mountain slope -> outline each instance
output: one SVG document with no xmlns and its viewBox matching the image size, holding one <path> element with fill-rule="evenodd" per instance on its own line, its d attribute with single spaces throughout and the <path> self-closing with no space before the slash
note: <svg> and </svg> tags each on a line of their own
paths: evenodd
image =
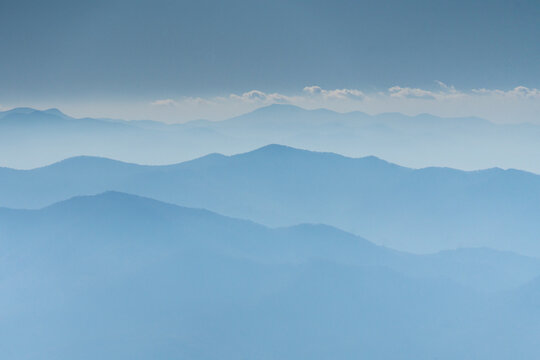
<svg viewBox="0 0 540 360">
<path fill-rule="evenodd" d="M 273 226 L 288 226 L 300 223 L 324 223 L 366 237 L 377 243 L 404 250 L 419 252 L 430 252 L 461 247 L 486 247 L 517 252 L 540 257 L 540 176 L 515 170 L 490 169 L 481 171 L 467 172 L 444 168 L 428 168 L 415 170 L 398 166 L 372 157 L 353 159 L 329 153 L 317 153 L 276 145 L 272 145 L 247 153 L 228 157 L 216 154 L 180 164 L 167 166 L 141 166 L 116 162 L 104 159 L 76 158 L 43 168 L 27 171 L 0 169 L 0 204 L 7 207 L 22 208 L 36 208 L 80 194 L 95 194 L 110 190 L 123 191 L 181 205 L 204 208 L 224 214 Z"/>
<path fill-rule="evenodd" d="M 93 196 L 76 197 L 39 210 L 22 210 L 0 209 L 0 222 L 3 240 L 2 246 L 6 252 L 19 246 L 46 247 L 55 246 L 60 248 L 118 246 L 127 248 L 153 246 L 204 250 L 265 263 L 288 263 L 297 264 L 317 260 L 356 266 L 383 266 L 405 275 L 423 278 L 444 278 L 479 291 L 498 291 L 522 285 L 540 275 L 540 260 L 510 253 L 494 251 L 489 249 L 462 249 L 426 255 L 415 255 L 396 251 L 373 244 L 359 237 L 325 225 L 303 224 L 290 227 L 271 229 L 249 221 L 225 217 L 206 210 L 181 207 L 146 198 L 115 192 L 109 192 Z M 65 252 L 49 248 L 45 251 L 54 257 Z"/>
<path fill-rule="evenodd" d="M 516 349 L 529 358 L 539 355 L 534 337 L 526 335 L 538 333 L 537 314 L 498 295 L 482 296 L 436 273 L 442 258 L 466 259 L 467 250 L 447 256 L 443 254 L 425 269 L 410 269 L 424 262 L 425 257 L 393 252 L 332 228 L 310 225 L 272 230 L 250 222 L 223 217 L 205 210 L 183 208 L 121 193 L 110 192 L 92 197 L 79 197 L 39 210 L 0 210 L 0 249 L 3 255 L 0 262 L 0 344 L 6 356 L 19 359 L 57 358 L 104 359 L 186 358 L 202 359 L 235 358 L 354 358 L 362 356 L 378 359 L 394 359 L 397 353 L 406 358 L 424 359 L 441 358 L 505 359 Z M 514 319 L 512 333 L 506 329 L 508 315 Z M 468 262 L 459 260 L 447 269 L 460 267 Z M 525 313 L 532 317 L 530 322 L 520 320 Z M 500 258 L 494 264 L 505 268 Z M 494 307 L 502 318 L 492 315 Z M 511 293 L 520 296 L 521 289 Z M 475 261 L 480 268 L 484 261 Z"/>
</svg>

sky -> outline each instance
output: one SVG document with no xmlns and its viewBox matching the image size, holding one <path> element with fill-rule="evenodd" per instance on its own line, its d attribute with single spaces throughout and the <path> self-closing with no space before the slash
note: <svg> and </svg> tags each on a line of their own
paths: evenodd
<svg viewBox="0 0 540 360">
<path fill-rule="evenodd" d="M 286 102 L 310 108 L 326 107 L 339 111 L 361 110 L 370 113 L 397 111 L 409 114 L 428 112 L 443 116 L 481 116 L 497 122 L 539 122 L 540 98 L 540 4 L 538 0 L 490 1 L 438 0 L 300 1 L 296 0 L 252 1 L 171 1 L 97 0 L 92 2 L 56 0 L 46 1 L 0 0 L 0 111 L 16 106 L 57 107 L 74 115 L 158 120 L 179 122 L 200 118 L 218 120 L 273 102 Z"/>
</svg>

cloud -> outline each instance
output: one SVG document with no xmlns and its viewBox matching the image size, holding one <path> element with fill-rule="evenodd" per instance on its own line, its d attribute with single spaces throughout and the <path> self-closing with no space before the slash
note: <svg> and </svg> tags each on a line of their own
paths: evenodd
<svg viewBox="0 0 540 360">
<path fill-rule="evenodd" d="M 535 88 L 530 88 L 523 86 L 518 86 L 513 89 L 507 91 L 496 89 L 487 89 L 483 88 L 479 89 L 473 89 L 472 92 L 479 95 L 488 96 L 506 97 L 515 98 L 536 99 L 540 99 L 540 90 Z"/>
<path fill-rule="evenodd" d="M 151 103 L 151 105 L 156 106 L 175 106 L 179 103 L 172 99 L 159 99 L 161 100 L 156 100 Z"/>
<path fill-rule="evenodd" d="M 540 89 L 518 86 L 510 90 L 490 89 L 485 88 L 468 90 L 458 90 L 453 86 L 440 81 L 435 81 L 439 89 L 427 89 L 399 86 L 390 87 L 387 91 L 366 93 L 358 89 L 343 88 L 339 89 L 325 89 L 317 85 L 305 86 L 302 91 L 291 95 L 287 95 L 275 92 L 269 93 L 255 89 L 239 94 L 232 93 L 225 97 L 220 96 L 208 98 L 198 97 L 184 97 L 179 100 L 163 99 L 152 102 L 153 106 L 172 106 L 179 107 L 187 105 L 205 106 L 206 105 L 219 106 L 229 103 L 232 107 L 233 101 L 253 105 L 263 105 L 275 103 L 287 103 L 302 106 L 329 106 L 341 104 L 362 104 L 365 100 L 390 101 L 400 99 L 442 101 L 457 99 L 472 100 L 482 97 L 502 97 L 518 99 L 540 99 Z"/>
<path fill-rule="evenodd" d="M 396 85 L 382 91 L 364 91 L 352 88 L 326 89 L 317 85 L 309 85 L 289 93 L 267 92 L 255 89 L 238 94 L 234 93 L 220 96 L 200 97 L 187 97 L 163 99 L 152 102 L 155 113 L 161 116 L 172 116 L 173 113 L 180 117 L 219 119 L 233 116 L 275 103 L 283 103 L 295 105 L 308 109 L 325 108 L 339 112 L 360 111 L 369 113 L 400 112 L 412 115 L 425 112 L 441 116 L 477 116 L 500 122 L 528 121 L 533 122 L 540 122 L 538 115 L 540 107 L 540 90 L 521 86 L 506 90 L 496 89 L 458 89 L 441 81 L 435 81 L 433 88 L 425 88 Z M 163 111 L 157 111 L 160 106 Z"/>
<path fill-rule="evenodd" d="M 359 100 L 364 98 L 365 94 L 361 91 L 356 89 L 339 89 L 329 90 L 323 89 L 319 86 L 313 85 L 315 86 L 307 86 L 303 88 L 303 92 L 308 94 L 312 96 L 321 96 L 327 99 L 355 99 Z"/>
<path fill-rule="evenodd" d="M 431 91 L 415 88 L 394 86 L 388 89 L 390 97 L 417 99 L 431 99 L 435 100 L 436 98 L 435 94 Z"/>
<path fill-rule="evenodd" d="M 183 103 L 197 105 L 213 105 L 216 103 L 215 101 L 211 99 L 207 99 L 200 97 L 184 97 L 181 102 Z"/>
<path fill-rule="evenodd" d="M 439 86 L 440 90 L 429 90 L 418 88 L 404 87 L 398 86 L 394 86 L 388 89 L 388 96 L 395 98 L 417 99 L 436 100 L 441 100 L 452 99 L 467 96 L 464 92 L 456 90 L 455 86 L 448 85 L 441 81 L 434 81 Z"/>
<path fill-rule="evenodd" d="M 257 90 L 250 90 L 252 91 L 245 92 L 240 95 L 235 94 L 231 94 L 229 97 L 232 99 L 237 100 L 244 102 L 248 102 L 252 103 L 256 102 L 269 103 L 275 102 L 280 103 L 286 103 L 290 102 L 290 98 L 285 95 L 277 93 L 267 93 Z"/>
<path fill-rule="evenodd" d="M 292 95 L 288 95 L 279 93 L 269 93 L 254 89 L 240 94 L 230 94 L 228 99 L 248 104 L 254 105 L 259 104 L 263 105 L 275 103 L 283 103 L 292 104 L 300 106 L 316 106 L 314 105 L 324 106 L 336 100 L 353 102 L 361 100 L 365 97 L 364 93 L 357 89 L 336 89 L 328 90 L 316 85 L 304 87 L 301 93 L 297 93 Z M 227 98 L 220 98 L 222 104 Z"/>
<path fill-rule="evenodd" d="M 163 107 L 170 107 L 181 108 L 185 106 L 203 106 L 214 105 L 215 101 L 212 99 L 208 99 L 201 97 L 183 97 L 179 100 L 169 99 L 162 99 L 156 100 L 151 103 L 152 106 Z"/>
</svg>

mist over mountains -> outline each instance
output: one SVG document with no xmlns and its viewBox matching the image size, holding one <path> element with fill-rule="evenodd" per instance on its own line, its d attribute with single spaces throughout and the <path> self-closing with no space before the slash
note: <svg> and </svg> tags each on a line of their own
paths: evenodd
<svg viewBox="0 0 540 360">
<path fill-rule="evenodd" d="M 150 358 L 231 359 L 358 359 L 498 359 L 539 357 L 540 315 L 540 175 L 535 174 L 540 149 L 536 145 L 540 128 L 532 125 L 497 125 L 478 118 L 443 119 L 428 115 L 409 117 L 399 114 L 336 113 L 328 110 L 306 110 L 293 106 L 275 105 L 220 122 L 200 120 L 182 124 L 69 117 L 56 109 L 41 111 L 23 107 L 0 114 L 0 211 L 0 347 L 5 356 L 15 359 L 146 359 Z M 493 165 L 531 170 L 504 170 Z"/>
<path fill-rule="evenodd" d="M 232 154 L 249 151 L 271 143 L 275 143 L 313 150 L 334 152 L 353 157 L 372 155 L 409 167 L 442 166 L 470 170 L 493 167 L 514 168 L 540 173 L 539 126 L 530 124 L 500 125 L 476 118 L 441 118 L 426 114 L 411 117 L 396 113 L 369 115 L 361 112 L 339 113 L 323 109 L 307 110 L 290 105 L 275 104 L 228 120 L 214 122 L 201 120 L 172 125 L 149 121 L 124 121 L 101 119 L 74 119 L 54 109 L 43 111 L 21 108 L 0 113 L 0 150 L 5 156 L 0 159 L 0 166 L 16 168 L 32 168 L 49 164 L 74 156 L 85 155 L 105 157 L 142 164 L 170 164 L 192 159 L 214 152 Z"/>
<path fill-rule="evenodd" d="M 201 359 L 228 357 L 293 358 L 301 357 L 328 358 L 337 353 L 343 359 L 365 354 L 377 359 L 392 359 L 398 351 L 405 358 L 431 359 L 435 353 L 441 359 L 467 358 L 504 359 L 511 354 L 539 354 L 536 339 L 540 314 L 528 294 L 538 290 L 539 260 L 474 248 L 426 256 L 412 255 L 376 246 L 368 241 L 326 226 L 310 225 L 271 229 L 246 221 L 221 216 L 205 210 L 185 208 L 121 193 L 108 192 L 94 197 L 77 197 L 40 210 L 0 210 L 2 263 L 0 343 L 6 356 L 28 359 L 41 358 L 110 358 L 187 357 Z"/>
<path fill-rule="evenodd" d="M 232 156 L 213 154 L 195 160 L 168 166 L 141 166 L 101 158 L 78 157 L 33 170 L 0 169 L 0 205 L 14 208 L 38 208 L 78 195 L 90 195 L 111 190 L 127 192 L 181 205 L 202 208 L 272 226 L 289 226 L 305 222 L 331 225 L 367 238 L 377 243 L 398 249 L 423 253 L 463 247 L 487 247 L 540 257 L 540 176 L 520 171 L 495 169 L 468 172 L 442 168 L 409 169 L 372 157 L 353 159 L 330 153 L 318 153 L 277 145 L 270 145 L 251 152 Z"/>
</svg>

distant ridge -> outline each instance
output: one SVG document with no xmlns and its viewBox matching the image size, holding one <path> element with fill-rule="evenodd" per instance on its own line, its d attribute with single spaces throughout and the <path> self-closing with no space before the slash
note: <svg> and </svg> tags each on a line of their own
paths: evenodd
<svg viewBox="0 0 540 360">
<path fill-rule="evenodd" d="M 516 169 L 504 169 L 497 167 L 473 170 L 463 170 L 446 167 L 431 166 L 417 169 L 405 167 L 385 160 L 373 155 L 358 157 L 351 157 L 331 152 L 307 150 L 286 145 L 276 144 L 269 144 L 247 152 L 231 155 L 227 155 L 216 153 L 205 155 L 199 158 L 183 162 L 164 165 L 160 165 L 140 164 L 102 157 L 83 155 L 67 158 L 38 168 L 21 170 L 8 168 L 3 168 L 15 171 L 30 171 L 63 164 L 82 162 L 94 162 L 97 164 L 102 161 L 105 163 L 117 163 L 136 166 L 155 168 L 159 168 L 181 166 L 182 164 L 196 162 L 208 158 L 224 158 L 270 156 L 316 156 L 338 159 L 376 163 L 404 169 L 412 171 L 423 171 L 428 172 L 445 171 L 465 174 L 508 172 L 519 174 L 528 174 L 534 177 L 539 175 L 527 171 Z"/>
<path fill-rule="evenodd" d="M 210 153 L 238 154 L 269 144 L 277 143 L 294 147 L 341 154 L 355 158 L 371 155 L 411 168 L 422 168 L 430 166 L 441 166 L 468 170 L 493 167 L 514 168 L 540 173 L 540 150 L 535 141 L 540 135 L 540 126 L 531 124 L 501 125 L 474 117 L 456 118 L 443 118 L 427 114 L 412 116 L 395 113 L 372 115 L 357 111 L 341 113 L 326 109 L 306 109 L 288 104 L 273 104 L 242 115 L 219 121 L 198 120 L 180 124 L 169 124 L 146 120 L 128 121 L 111 119 L 73 118 L 56 109 L 39 110 L 28 108 L 19 108 L 0 113 L 0 155 L 0 166 L 15 168 L 35 168 L 77 155 L 86 155 L 119 159 L 126 162 L 158 165 L 177 163 L 198 158 Z M 20 151 L 18 144 L 26 142 L 33 144 Z"/>
<path fill-rule="evenodd" d="M 272 156 L 291 155 L 318 156 L 324 156 L 352 160 L 370 161 L 375 163 L 377 162 L 399 167 L 400 165 L 394 164 L 374 156 L 368 156 L 353 158 L 330 152 L 314 151 L 296 148 L 290 146 L 278 144 L 269 144 L 248 152 L 231 155 L 226 155 L 218 153 L 214 153 L 203 156 L 199 158 L 184 162 L 164 165 L 160 165 L 140 164 L 96 156 L 81 155 L 68 158 L 47 165 L 32 169 L 23 169 L 25 170 L 14 169 L 3 167 L 7 170 L 30 172 L 34 170 L 43 169 L 50 167 L 61 166 L 78 163 L 94 164 L 107 163 L 117 163 L 127 165 L 156 168 L 173 167 L 188 163 L 200 161 L 207 158 L 225 158 L 261 156 Z M 476 170 L 480 172 L 485 170 Z"/>
<path fill-rule="evenodd" d="M 92 195 L 111 190 L 130 193 L 184 206 L 203 208 L 233 217 L 247 219 L 273 227 L 294 225 L 300 223 L 324 223 L 366 237 L 378 244 L 402 250 L 422 253 L 462 247 L 487 247 L 540 257 L 540 247 L 537 236 L 540 232 L 540 224 L 536 220 L 540 214 L 540 176 L 522 171 L 494 169 L 468 172 L 446 168 L 409 169 L 372 157 L 354 159 L 331 153 L 315 152 L 273 144 L 246 153 L 229 156 L 214 154 L 182 163 L 162 166 L 143 166 L 100 158 L 79 157 L 34 170 L 24 171 L 0 169 L 0 206 L 15 208 L 39 208 L 78 195 Z"/>
<path fill-rule="evenodd" d="M 417 119 L 433 121 L 441 120 L 442 121 L 450 120 L 457 121 L 465 121 L 474 122 L 478 124 L 493 124 L 488 120 L 476 116 L 462 117 L 441 117 L 426 113 L 422 113 L 415 115 L 408 115 L 397 112 L 384 112 L 371 115 L 361 111 L 339 112 L 324 108 L 309 109 L 294 105 L 274 103 L 270 105 L 264 106 L 247 113 L 233 118 L 240 118 L 260 115 L 269 116 L 296 115 L 300 114 L 333 117 L 340 121 L 343 117 L 348 118 L 356 117 L 361 119 L 371 117 L 381 119 L 394 119 L 398 118 L 409 119 Z M 219 121 L 213 123 L 219 123 Z"/>
<path fill-rule="evenodd" d="M 28 107 L 19 107 L 8 110 L 4 111 L 0 111 L 0 118 L 11 115 L 16 114 L 22 114 L 26 115 L 35 114 L 44 114 L 57 116 L 67 118 L 71 118 L 56 108 L 52 108 L 44 110 L 40 110 Z"/>
<path fill-rule="evenodd" d="M 301 107 L 289 104 L 280 104 L 274 103 L 276 104 L 273 104 L 261 107 L 249 113 L 252 113 L 250 114 L 263 113 L 272 113 L 285 111 L 292 112 L 296 112 L 294 113 L 305 111 L 311 111 Z"/>
</svg>

